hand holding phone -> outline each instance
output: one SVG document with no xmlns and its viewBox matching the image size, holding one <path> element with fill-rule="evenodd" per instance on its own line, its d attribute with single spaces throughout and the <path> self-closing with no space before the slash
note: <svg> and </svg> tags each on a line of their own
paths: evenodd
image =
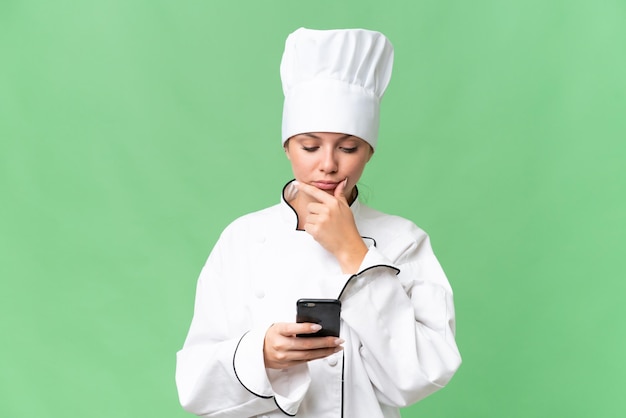
<svg viewBox="0 0 626 418">
<path fill-rule="evenodd" d="M 336 299 L 299 299 L 297 302 L 297 310 L 296 323 L 303 323 L 305 322 L 318 324 L 323 327 L 317 332 L 309 334 L 297 334 L 297 337 L 324 337 L 328 336 L 339 337 L 340 331 L 340 322 L 341 302 Z"/>
<path fill-rule="evenodd" d="M 315 331 L 320 329 L 321 325 L 309 323 L 291 323 L 279 322 L 271 325 L 266 332 L 263 347 L 263 352 L 265 367 L 273 369 L 283 369 L 299 365 L 314 360 L 325 358 L 342 350 L 343 339 L 334 336 L 328 337 L 318 337 Z M 303 336 L 319 338 L 297 338 L 298 333 L 307 333 Z"/>
</svg>

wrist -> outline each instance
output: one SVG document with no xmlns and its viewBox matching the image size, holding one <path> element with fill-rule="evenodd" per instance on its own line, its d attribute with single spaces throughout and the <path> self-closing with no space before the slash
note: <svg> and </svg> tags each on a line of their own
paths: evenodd
<svg viewBox="0 0 626 418">
<path fill-rule="evenodd" d="M 368 248 L 359 236 L 359 242 L 354 245 L 344 249 L 342 251 L 335 255 L 339 263 L 344 274 L 356 274 L 360 267 L 364 258 L 368 251 Z"/>
</svg>

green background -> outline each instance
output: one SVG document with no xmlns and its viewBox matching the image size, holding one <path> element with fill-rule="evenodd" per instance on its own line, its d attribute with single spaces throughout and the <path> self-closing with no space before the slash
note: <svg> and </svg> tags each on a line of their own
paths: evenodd
<svg viewBox="0 0 626 418">
<path fill-rule="evenodd" d="M 174 380 L 175 352 L 181 347 L 191 319 L 196 278 L 220 231 L 237 216 L 276 203 L 291 170 L 280 146 L 282 96 L 278 68 L 286 35 L 300 26 L 316 28 L 363 27 L 384 31 L 396 48 L 394 76 L 383 102 L 380 145 L 362 180 L 361 192 L 370 206 L 412 219 L 430 233 L 437 254 L 455 290 L 458 343 L 465 362 L 448 387 L 403 412 L 403 417 L 626 417 L 624 394 L 626 367 L 625 305 L 626 121 L 626 4 L 623 0 L 319 1 L 114 0 L 90 1 L 1 0 L 0 15 L 0 417 L 186 417 L 178 404 Z"/>
</svg>

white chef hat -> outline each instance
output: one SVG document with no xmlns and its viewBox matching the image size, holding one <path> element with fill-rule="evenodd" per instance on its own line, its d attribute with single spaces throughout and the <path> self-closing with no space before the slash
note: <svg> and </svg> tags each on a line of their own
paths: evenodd
<svg viewBox="0 0 626 418">
<path fill-rule="evenodd" d="M 280 70 L 285 99 L 283 109 L 282 132 L 282 145 L 293 135 L 310 132 L 336 132 L 354 135 L 366 141 L 375 149 L 378 137 L 380 101 L 391 77 L 393 61 L 393 47 L 386 37 L 378 32 L 361 29 L 315 30 L 300 28 L 288 36 L 282 58 Z"/>
</svg>

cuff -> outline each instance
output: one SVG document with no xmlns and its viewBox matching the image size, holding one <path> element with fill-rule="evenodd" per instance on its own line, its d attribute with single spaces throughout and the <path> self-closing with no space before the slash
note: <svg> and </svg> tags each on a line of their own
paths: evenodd
<svg viewBox="0 0 626 418">
<path fill-rule="evenodd" d="M 254 395 L 263 398 L 274 398 L 276 404 L 281 411 L 288 415 L 295 415 L 303 399 L 307 392 L 311 382 L 308 366 L 304 364 L 286 369 L 278 370 L 265 368 L 263 353 L 263 347 L 265 335 L 267 328 L 260 328 L 249 331 L 242 337 L 235 351 L 233 362 L 234 372 L 242 386 Z"/>
<path fill-rule="evenodd" d="M 400 273 L 400 269 L 393 265 L 391 261 L 374 246 L 371 245 L 360 266 L 357 274 L 348 277 L 348 279 L 342 282 L 343 286 L 337 294 L 339 299 L 344 299 L 357 292 L 367 284 L 367 281 L 361 279 L 362 276 L 373 270 L 387 270 L 387 274 L 395 276 Z"/>
<path fill-rule="evenodd" d="M 295 415 L 310 386 L 311 380 L 307 364 L 300 365 L 281 370 L 267 369 L 267 373 L 273 389 L 276 403 L 283 413 L 290 415 Z"/>
<path fill-rule="evenodd" d="M 263 354 L 263 347 L 265 335 L 265 329 L 254 329 L 245 334 L 241 339 L 235 351 L 233 361 L 233 366 L 235 374 L 240 383 L 250 392 L 262 398 L 270 398 L 274 396 L 272 388 L 266 372 Z"/>
</svg>

